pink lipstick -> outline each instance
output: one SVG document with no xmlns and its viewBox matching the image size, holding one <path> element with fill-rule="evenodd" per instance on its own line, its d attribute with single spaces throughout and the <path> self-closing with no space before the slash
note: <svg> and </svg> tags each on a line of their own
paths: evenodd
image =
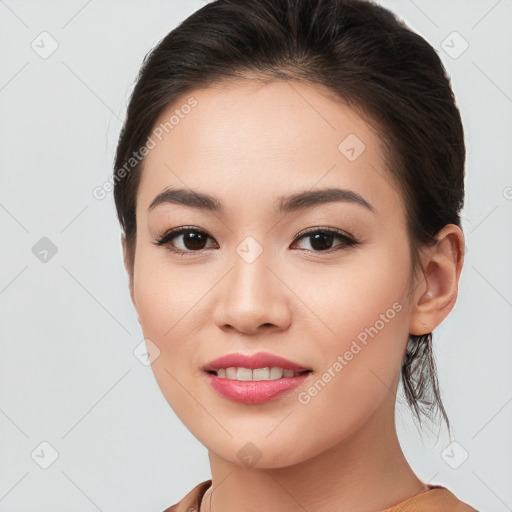
<svg viewBox="0 0 512 512">
<path fill-rule="evenodd" d="M 240 403 L 253 404 L 260 404 L 271 400 L 298 387 L 311 374 L 312 370 L 294 362 L 272 354 L 262 352 L 252 355 L 247 355 L 236 353 L 226 355 L 212 361 L 203 367 L 208 381 L 214 390 L 226 398 Z"/>
</svg>

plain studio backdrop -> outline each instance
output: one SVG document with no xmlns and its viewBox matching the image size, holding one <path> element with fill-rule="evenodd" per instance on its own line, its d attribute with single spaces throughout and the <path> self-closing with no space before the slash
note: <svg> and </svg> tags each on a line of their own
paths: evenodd
<svg viewBox="0 0 512 512">
<path fill-rule="evenodd" d="M 205 2 L 188 0 L 114 1 L 44 1 L 0 0 L 0 31 L 3 51 L 0 69 L 0 134 L 1 148 L 0 224 L 2 229 L 0 277 L 1 338 L 0 377 L 0 511 L 77 512 L 158 512 L 181 499 L 193 486 L 210 477 L 207 450 L 183 426 L 161 394 L 151 370 L 138 359 L 143 338 L 129 295 L 112 192 L 96 199 L 92 190 L 103 186 L 112 174 L 113 157 L 128 98 L 143 57 L 161 38 Z M 444 403 L 454 428 L 454 441 L 426 428 L 422 440 L 407 409 L 400 405 L 397 420 L 400 442 L 412 467 L 423 481 L 448 486 L 460 499 L 485 512 L 512 511 L 512 371 L 512 243 L 512 65 L 512 4 L 511 0 L 382 1 L 435 47 L 449 72 L 466 131 L 467 151 L 466 204 L 462 216 L 467 248 L 458 301 L 447 319 L 434 332 L 434 349 Z"/>
</svg>

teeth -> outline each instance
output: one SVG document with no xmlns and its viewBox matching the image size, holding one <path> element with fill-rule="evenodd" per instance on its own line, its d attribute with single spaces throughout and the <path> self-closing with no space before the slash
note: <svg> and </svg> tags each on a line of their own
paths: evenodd
<svg viewBox="0 0 512 512">
<path fill-rule="evenodd" d="M 246 381 L 253 380 L 253 373 L 251 369 L 242 368 L 238 368 L 237 371 L 236 375 L 236 379 L 242 381 Z"/>
<path fill-rule="evenodd" d="M 217 376 L 233 380 L 246 381 L 251 381 L 274 380 L 282 378 L 293 377 L 301 374 L 304 372 L 296 372 L 292 370 L 278 367 L 270 367 L 251 369 L 240 367 L 231 367 L 227 368 L 222 368 L 217 370 Z"/>
<path fill-rule="evenodd" d="M 283 375 L 284 370 L 282 368 L 276 367 L 272 367 L 270 370 L 270 379 L 272 380 L 281 378 Z"/>
<path fill-rule="evenodd" d="M 237 380 L 237 369 L 233 367 L 231 367 L 226 369 L 226 378 L 230 379 Z"/>
</svg>

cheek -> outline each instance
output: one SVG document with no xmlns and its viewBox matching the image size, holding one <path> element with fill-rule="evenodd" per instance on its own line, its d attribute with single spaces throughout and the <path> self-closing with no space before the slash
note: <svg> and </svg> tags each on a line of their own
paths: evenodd
<svg viewBox="0 0 512 512">
<path fill-rule="evenodd" d="M 409 284 L 409 259 L 407 247 L 394 247 L 390 244 L 386 246 L 373 247 L 354 253 L 334 267 L 312 267 L 307 271 L 302 271 L 297 275 L 287 277 L 293 284 L 294 291 L 307 307 L 303 309 L 310 321 L 323 322 L 325 338 L 331 345 L 336 343 L 338 349 L 375 324 L 382 338 L 392 337 L 398 332 L 403 332 L 403 325 L 407 323 L 406 313 Z M 299 324 L 304 320 L 298 319 Z"/>
<path fill-rule="evenodd" d="M 300 390 L 297 397 L 301 405 L 294 416 L 300 432 L 318 432 L 318 425 L 322 424 L 322 436 L 315 436 L 314 442 L 303 444 L 312 453 L 302 453 L 299 458 L 311 455 L 318 451 L 329 448 L 341 438 L 346 438 L 363 426 L 376 411 L 385 404 L 392 410 L 395 399 L 395 389 L 401 366 L 402 355 L 407 339 L 407 310 L 399 286 L 380 289 L 381 282 L 373 281 L 373 285 L 357 280 L 355 292 L 346 296 L 340 291 L 338 295 L 339 300 L 326 302 L 326 319 L 335 335 L 317 336 L 318 354 L 322 354 L 322 364 L 317 372 L 316 379 L 307 387 Z"/>
<path fill-rule="evenodd" d="M 195 406 L 188 393 L 192 391 L 192 384 L 196 385 L 195 375 L 191 375 L 191 368 L 199 367 L 199 347 L 197 346 L 199 323 L 194 321 L 201 298 L 205 294 L 204 284 L 199 277 L 193 278 L 197 273 L 188 272 L 182 267 L 167 264 L 149 250 L 139 252 L 134 281 L 134 295 L 139 318 L 144 337 L 158 347 L 159 354 L 152 362 L 151 367 L 156 381 L 165 399 L 177 415 L 182 418 L 195 417 L 201 413 Z M 194 428 L 194 421 L 188 428 Z"/>
<path fill-rule="evenodd" d="M 328 382 L 320 397 L 312 399 L 310 403 L 321 402 L 325 406 L 330 403 L 345 410 L 350 410 L 354 417 L 360 416 L 362 409 L 376 407 L 388 390 L 393 387 L 400 370 L 402 357 L 408 339 L 409 316 L 407 298 L 409 283 L 409 261 L 407 248 L 390 246 L 365 253 L 351 259 L 350 264 L 334 272 L 317 273 L 314 287 L 302 286 L 298 292 L 318 318 L 308 312 L 309 333 L 312 339 L 316 339 L 316 359 L 321 362 L 319 387 Z M 322 331 L 318 331 L 319 317 L 323 322 Z M 322 413 L 318 409 L 315 414 Z"/>
<path fill-rule="evenodd" d="M 204 272 L 194 270 L 192 266 L 169 264 L 164 249 L 159 248 L 156 252 L 151 249 L 140 251 L 135 269 L 134 290 L 135 301 L 140 320 L 144 333 L 149 337 L 153 336 L 155 340 L 166 345 L 172 341 L 181 339 L 184 335 L 192 336 L 195 323 L 191 321 L 205 292 Z"/>
</svg>

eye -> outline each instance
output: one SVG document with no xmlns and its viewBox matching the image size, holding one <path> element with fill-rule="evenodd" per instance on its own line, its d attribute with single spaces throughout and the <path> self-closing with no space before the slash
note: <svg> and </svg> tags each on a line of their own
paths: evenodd
<svg viewBox="0 0 512 512">
<path fill-rule="evenodd" d="M 155 239 L 153 244 L 157 246 L 164 246 L 169 251 L 183 256 L 202 251 L 207 248 L 207 241 L 212 238 L 205 231 L 195 227 L 184 226 L 170 230 L 160 237 Z M 339 230 L 331 228 L 316 228 L 305 232 L 299 233 L 294 242 L 304 239 L 310 239 L 310 248 L 304 249 L 310 252 L 331 252 L 348 247 L 352 247 L 360 243 L 352 237 Z M 334 240 L 338 239 L 341 242 L 332 249 Z M 173 242 L 176 238 L 178 241 L 181 237 L 181 242 L 177 243 Z M 218 248 L 216 242 L 213 247 Z"/>
<path fill-rule="evenodd" d="M 157 246 L 165 246 L 166 249 L 170 251 L 181 255 L 185 255 L 188 253 L 198 252 L 206 248 L 205 246 L 207 241 L 211 237 L 204 231 L 194 227 L 185 226 L 168 231 L 160 237 L 155 239 L 156 240 L 152 243 Z M 181 243 L 176 244 L 171 241 L 182 238 Z"/>
<path fill-rule="evenodd" d="M 331 252 L 334 240 L 337 239 L 341 241 L 334 250 L 339 250 L 348 247 L 352 247 L 357 245 L 360 243 L 352 237 L 342 232 L 342 231 L 331 228 L 315 228 L 314 230 L 310 230 L 299 234 L 299 236 L 294 240 L 310 239 L 310 245 L 312 249 L 307 248 L 305 249 L 311 252 Z"/>
</svg>

